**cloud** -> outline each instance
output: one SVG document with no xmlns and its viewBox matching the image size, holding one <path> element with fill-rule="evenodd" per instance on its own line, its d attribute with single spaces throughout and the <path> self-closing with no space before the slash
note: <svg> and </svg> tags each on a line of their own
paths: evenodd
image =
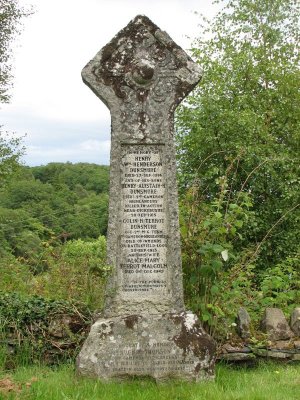
<svg viewBox="0 0 300 400">
<path fill-rule="evenodd" d="M 50 145 L 56 141 L 67 141 L 69 142 L 81 140 L 85 138 L 105 139 L 110 138 L 110 119 L 100 118 L 89 121 L 64 120 L 44 117 L 37 115 L 27 114 L 22 111 L 16 110 L 17 111 L 2 114 L 2 122 L 6 130 L 18 132 L 17 133 L 21 136 L 27 135 L 27 140 L 34 144 L 42 141 L 46 144 Z"/>
<path fill-rule="evenodd" d="M 109 164 L 110 136 L 110 120 L 98 120 L 86 122 L 82 121 L 77 122 L 72 120 L 58 120 L 30 115 L 23 112 L 18 113 L 7 113 L 3 119 L 4 129 L 10 132 L 16 132 L 18 137 L 22 137 L 22 141 L 26 149 L 26 155 L 22 158 L 25 163 L 32 166 L 52 162 L 88 162 L 100 164 Z"/>
<path fill-rule="evenodd" d="M 48 147 L 46 148 L 39 146 L 28 145 L 26 149 L 26 153 L 23 157 L 23 160 L 26 165 L 44 165 L 51 162 L 67 162 L 67 161 L 75 163 L 80 162 L 87 162 L 105 165 L 109 164 L 110 141 L 108 140 L 103 141 L 97 140 L 88 140 L 70 146 L 52 147 L 54 148 Z"/>
<path fill-rule="evenodd" d="M 66 157 L 65 161 L 75 160 L 75 154 L 81 160 L 85 157 L 87 162 L 95 159 L 94 150 L 85 150 L 80 145 L 94 140 L 104 142 L 110 139 L 110 117 L 108 109 L 81 81 L 81 71 L 85 64 L 121 29 L 138 14 L 145 14 L 162 29 L 166 31 L 182 48 L 189 48 L 191 40 L 185 36 L 196 37 L 198 18 L 192 11 L 197 11 L 212 15 L 216 9 L 211 0 L 85 0 L 20 0 L 21 5 L 34 5 L 36 12 L 24 20 L 24 29 L 15 52 L 15 82 L 11 104 L 3 106 L 1 112 L 1 122 L 5 124 L 5 128 L 16 132 L 21 136 L 27 133 L 26 142 L 28 156 L 24 159 L 32 165 L 42 163 L 46 160 L 53 161 Z M 108 155 L 100 154 L 101 162 L 108 161 Z M 51 160 L 51 155 L 56 158 Z M 79 154 L 81 148 L 83 153 Z"/>
</svg>

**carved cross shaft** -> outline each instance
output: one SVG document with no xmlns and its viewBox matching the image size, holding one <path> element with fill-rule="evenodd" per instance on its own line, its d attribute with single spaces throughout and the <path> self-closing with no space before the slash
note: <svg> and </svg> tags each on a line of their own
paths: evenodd
<svg viewBox="0 0 300 400">
<path fill-rule="evenodd" d="M 175 108 L 200 80 L 200 72 L 198 67 L 172 39 L 144 16 L 137 16 L 105 46 L 86 66 L 82 72 L 83 80 L 91 89 L 110 109 L 112 125 L 109 220 L 108 233 L 108 261 L 113 269 L 105 310 L 108 315 L 132 314 L 141 310 L 152 313 L 184 310 L 182 286 L 180 246 L 176 181 L 176 166 L 173 139 L 173 116 Z"/>
</svg>

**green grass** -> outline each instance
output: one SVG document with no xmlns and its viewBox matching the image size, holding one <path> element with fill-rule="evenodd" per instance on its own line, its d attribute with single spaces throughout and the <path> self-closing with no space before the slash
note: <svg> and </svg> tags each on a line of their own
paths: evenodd
<svg viewBox="0 0 300 400">
<path fill-rule="evenodd" d="M 103 383 L 95 380 L 77 377 L 73 367 L 64 365 L 57 368 L 39 367 L 26 367 L 20 368 L 10 374 L 0 372 L 0 388 L 5 377 L 15 384 L 15 391 L 4 393 L 0 391 L 0 399 L 49 400 L 94 400 L 98 399 L 115 400 L 220 400 L 300 400 L 300 364 L 271 364 L 267 363 L 252 369 L 234 369 L 227 366 L 217 366 L 215 382 L 189 383 L 174 381 L 158 385 L 150 380 L 135 380 L 119 383 Z"/>
</svg>

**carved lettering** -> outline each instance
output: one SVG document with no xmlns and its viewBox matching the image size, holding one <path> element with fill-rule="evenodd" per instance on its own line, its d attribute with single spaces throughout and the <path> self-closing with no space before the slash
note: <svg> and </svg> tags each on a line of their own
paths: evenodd
<svg viewBox="0 0 300 400">
<path fill-rule="evenodd" d="M 121 212 L 122 216 L 122 223 L 120 243 L 121 261 L 120 265 L 121 281 L 121 289 L 125 298 L 136 296 L 136 292 L 149 293 L 149 297 L 160 296 L 165 293 L 167 286 L 167 259 L 166 250 L 167 246 L 166 207 L 166 193 L 163 170 L 162 155 L 162 145 L 141 145 L 137 146 L 123 145 L 122 150 L 121 186 L 122 206 Z M 134 167 L 139 167 L 139 171 L 133 171 Z M 155 176 L 152 174 L 155 166 Z"/>
</svg>

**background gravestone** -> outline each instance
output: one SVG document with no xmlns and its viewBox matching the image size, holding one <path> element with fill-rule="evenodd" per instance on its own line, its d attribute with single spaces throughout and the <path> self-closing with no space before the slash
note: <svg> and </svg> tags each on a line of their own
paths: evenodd
<svg viewBox="0 0 300 400">
<path fill-rule="evenodd" d="M 204 332 L 196 316 L 190 312 L 185 311 L 183 298 L 176 176 L 176 165 L 173 138 L 173 115 L 175 108 L 200 80 L 199 68 L 171 38 L 144 16 L 137 16 L 104 47 L 82 71 L 83 80 L 110 109 L 112 124 L 111 160 L 110 165 L 110 196 L 108 238 L 108 262 L 113 268 L 102 319 L 95 323 L 77 359 L 77 368 L 81 374 L 100 377 L 106 379 L 131 375 L 149 375 L 159 380 L 169 377 L 177 377 L 196 380 L 212 377 L 214 372 L 215 346 L 211 337 Z"/>
</svg>

